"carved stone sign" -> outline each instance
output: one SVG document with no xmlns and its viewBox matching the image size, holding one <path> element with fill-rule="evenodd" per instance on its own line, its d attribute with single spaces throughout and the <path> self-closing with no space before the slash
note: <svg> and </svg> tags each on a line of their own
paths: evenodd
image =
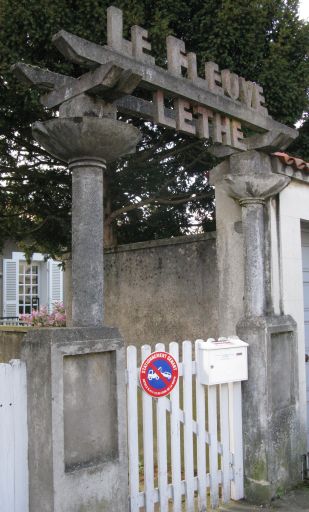
<svg viewBox="0 0 309 512">
<path fill-rule="evenodd" d="M 131 41 L 123 39 L 123 15 L 120 9 L 112 6 L 107 9 L 107 46 L 98 45 L 62 30 L 53 37 L 53 42 L 66 57 L 73 62 L 89 66 L 92 70 L 77 79 L 61 75 L 22 64 L 17 64 L 14 68 L 15 74 L 26 81 L 51 91 L 41 97 L 42 104 L 48 108 L 54 108 L 83 94 L 99 97 L 114 105 L 116 111 L 144 117 L 158 124 L 204 139 L 211 138 L 213 142 L 238 150 L 244 150 L 256 148 L 277 148 L 284 149 L 297 135 L 297 131 L 273 120 L 268 114 L 261 86 L 245 79 L 227 69 L 221 70 L 215 62 L 206 62 L 204 77 L 199 77 L 197 71 L 197 59 L 195 53 L 186 51 L 184 42 L 172 36 L 167 36 L 167 70 L 157 66 L 151 52 L 151 44 L 149 40 L 148 31 L 138 26 L 131 27 Z M 251 128 L 260 135 L 244 139 L 243 126 Z M 148 90 L 150 99 L 146 101 L 138 96 L 138 89 Z"/>
</svg>

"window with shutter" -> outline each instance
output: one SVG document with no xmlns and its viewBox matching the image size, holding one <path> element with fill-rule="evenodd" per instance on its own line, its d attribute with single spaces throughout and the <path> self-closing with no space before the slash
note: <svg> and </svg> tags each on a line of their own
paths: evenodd
<svg viewBox="0 0 309 512">
<path fill-rule="evenodd" d="M 3 262 L 3 317 L 18 317 L 18 261 L 9 259 L 4 259 Z"/>
<path fill-rule="evenodd" d="M 48 308 L 50 313 L 52 310 L 53 303 L 57 301 L 63 301 L 63 272 L 59 265 L 59 262 L 52 260 L 48 260 L 49 284 L 49 295 Z"/>
<path fill-rule="evenodd" d="M 18 290 L 18 308 L 19 314 L 31 314 L 34 304 L 37 304 L 39 299 L 39 271 L 40 267 L 38 262 L 32 263 L 28 263 L 25 261 L 21 260 L 19 261 Z"/>
</svg>

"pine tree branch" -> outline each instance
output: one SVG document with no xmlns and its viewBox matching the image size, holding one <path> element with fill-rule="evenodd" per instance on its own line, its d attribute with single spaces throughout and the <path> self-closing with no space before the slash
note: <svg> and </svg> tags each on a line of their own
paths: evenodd
<svg viewBox="0 0 309 512">
<path fill-rule="evenodd" d="M 133 204 L 128 205 L 114 211 L 106 218 L 105 223 L 109 224 L 116 218 L 125 213 L 127 213 L 136 209 L 153 204 L 161 205 L 168 205 L 172 206 L 196 201 L 207 198 L 213 198 L 213 192 L 206 192 L 199 194 L 191 194 L 183 196 L 172 196 L 164 198 L 157 197 L 145 199 Z"/>
</svg>

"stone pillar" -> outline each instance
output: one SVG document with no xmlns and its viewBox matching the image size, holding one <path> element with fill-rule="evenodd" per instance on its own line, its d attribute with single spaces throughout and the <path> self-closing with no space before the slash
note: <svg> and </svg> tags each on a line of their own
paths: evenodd
<svg viewBox="0 0 309 512">
<path fill-rule="evenodd" d="M 66 107 L 62 106 L 61 115 L 70 114 L 70 117 L 62 117 L 48 121 L 44 123 L 39 122 L 34 124 L 33 131 L 34 137 L 50 154 L 67 163 L 72 171 L 72 325 L 82 327 L 103 325 L 104 320 L 103 307 L 103 227 L 104 223 L 103 212 L 103 173 L 107 163 L 134 151 L 137 143 L 141 137 L 138 129 L 129 124 L 117 121 L 107 108 L 106 118 L 102 113 L 104 109 L 98 100 L 94 105 L 94 112 L 98 111 L 102 117 L 79 116 L 74 118 L 73 113 L 82 114 L 83 96 L 78 103 L 76 99 Z M 84 110 L 90 109 L 88 97 Z"/>
<path fill-rule="evenodd" d="M 227 195 L 237 200 L 241 208 L 244 263 L 244 313 L 246 317 L 263 315 L 266 311 L 266 284 L 265 279 L 266 269 L 265 238 L 267 234 L 265 227 L 265 208 L 266 200 L 280 192 L 291 180 L 287 177 L 271 173 L 269 156 L 253 151 L 241 154 L 230 156 L 230 162 L 222 183 Z"/>
<path fill-rule="evenodd" d="M 267 294 L 271 285 L 269 271 L 270 265 L 267 260 L 270 234 L 267 223 L 267 200 L 278 193 L 289 183 L 289 178 L 271 173 L 270 157 L 255 150 L 232 156 L 215 170 L 212 179 L 218 199 L 216 204 L 219 275 L 223 274 L 219 288 L 220 309 L 223 313 L 221 318 L 220 335 L 227 335 L 226 326 L 249 343 L 248 357 L 249 369 L 249 380 L 243 384 L 243 417 L 245 490 L 246 498 L 258 504 L 268 503 L 274 496 L 301 480 L 301 456 L 304 448 L 299 411 L 299 403 L 296 324 L 289 315 L 273 315 Z M 232 231 L 223 230 L 225 221 L 231 224 Z M 229 309 L 234 312 L 234 321 L 229 314 Z M 230 241 L 237 236 L 237 244 Z M 231 218 L 226 216 L 231 211 Z M 227 252 L 226 245 L 231 249 Z M 227 287 L 228 295 L 224 292 Z"/>
<path fill-rule="evenodd" d="M 72 299 L 72 326 L 85 326 L 89 325 L 98 326 L 103 325 L 104 316 L 103 309 L 103 281 L 104 277 L 103 266 L 103 173 L 106 167 L 105 160 L 85 158 L 71 159 L 68 166 L 72 171 L 72 275 L 73 282 L 72 286 L 74 291 Z"/>
<path fill-rule="evenodd" d="M 28 422 L 29 442 L 29 512 L 115 512 L 126 511 L 128 507 L 127 428 L 126 419 L 125 350 L 123 340 L 116 329 L 103 326 L 103 174 L 106 163 L 134 151 L 140 136 L 139 131 L 131 125 L 116 120 L 112 105 L 107 108 L 103 101 L 81 96 L 60 107 L 60 117 L 43 123 L 36 123 L 33 128 L 34 136 L 43 147 L 56 158 L 67 163 L 72 171 L 72 304 L 72 326 L 65 329 L 40 329 L 32 331 L 24 338 L 21 357 L 27 364 Z"/>
<path fill-rule="evenodd" d="M 264 208 L 265 200 L 261 198 L 247 197 L 239 200 L 239 203 L 242 208 L 242 220 L 244 240 L 245 262 L 244 300 L 245 316 L 258 316 L 263 315 L 265 308 L 265 280 L 264 257 Z"/>
</svg>

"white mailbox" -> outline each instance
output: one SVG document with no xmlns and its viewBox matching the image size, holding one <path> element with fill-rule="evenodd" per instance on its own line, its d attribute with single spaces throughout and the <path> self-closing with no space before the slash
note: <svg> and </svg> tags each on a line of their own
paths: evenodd
<svg viewBox="0 0 309 512">
<path fill-rule="evenodd" d="M 213 385 L 248 380 L 247 348 L 248 344 L 236 337 L 212 339 L 206 341 L 200 341 L 199 346 L 197 367 L 200 384 Z"/>
</svg>

